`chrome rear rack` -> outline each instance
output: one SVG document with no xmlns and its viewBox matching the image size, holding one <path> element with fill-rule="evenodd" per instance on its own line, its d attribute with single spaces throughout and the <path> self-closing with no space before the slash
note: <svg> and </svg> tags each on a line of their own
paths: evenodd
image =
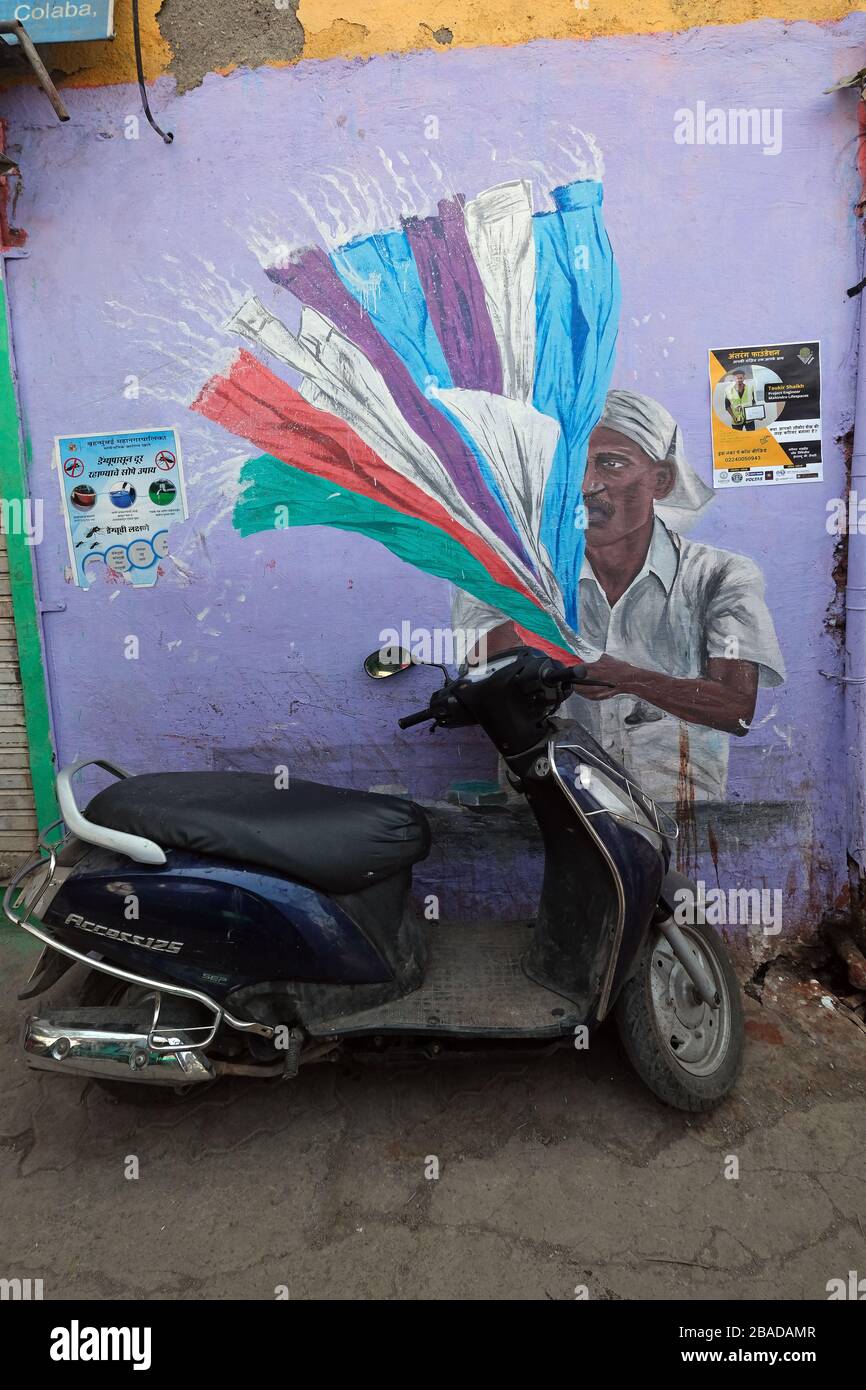
<svg viewBox="0 0 866 1390">
<path fill-rule="evenodd" d="M 31 920 L 48 889 L 57 885 L 59 842 L 49 843 L 48 836 L 60 827 L 91 843 L 102 847 L 118 849 L 118 845 L 81 834 L 65 815 L 41 831 L 35 852 L 12 877 L 3 894 L 3 911 L 12 923 L 22 928 L 46 947 L 86 966 L 130 985 L 142 987 L 154 998 L 154 1010 L 148 1037 L 148 1046 L 155 1052 L 174 1052 L 204 1049 L 213 1042 L 223 1022 L 242 1032 L 250 1032 L 266 1038 L 274 1037 L 275 1029 L 269 1025 L 237 1018 L 222 1005 L 201 991 L 139 974 L 109 963 L 95 954 L 87 954 L 63 942 L 46 930 L 41 922 Z M 194 1001 L 211 1013 L 212 1022 L 184 1028 L 185 1042 L 182 1049 L 171 1043 L 158 1029 L 163 994 Z M 60 780 L 66 775 L 67 787 L 76 772 L 91 762 L 124 777 L 130 775 L 101 760 L 85 760 L 74 765 L 58 775 L 58 798 L 63 810 L 65 801 L 60 796 Z M 45 869 L 44 879 L 32 888 L 32 896 L 21 895 L 22 885 L 39 869 Z M 138 862 L 165 863 L 165 853 L 149 841 L 141 839 L 140 845 L 150 846 L 162 856 L 160 860 L 138 858 Z M 139 837 L 108 831 L 104 832 L 123 840 L 139 841 Z M 203 1038 L 192 1042 L 190 1034 L 205 1033 Z M 92 824 L 78 813 L 81 822 L 89 829 Z M 97 832 L 104 829 L 98 826 L 92 826 Z"/>
</svg>

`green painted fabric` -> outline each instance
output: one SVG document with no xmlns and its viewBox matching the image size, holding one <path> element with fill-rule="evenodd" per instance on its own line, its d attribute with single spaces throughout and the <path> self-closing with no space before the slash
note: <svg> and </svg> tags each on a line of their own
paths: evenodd
<svg viewBox="0 0 866 1390">
<path fill-rule="evenodd" d="M 428 522 L 399 513 L 388 506 L 296 468 L 266 454 L 247 461 L 239 477 L 243 489 L 236 504 L 233 518 L 236 529 L 244 536 L 271 529 L 279 529 L 278 521 L 287 526 L 323 525 L 359 532 L 381 543 L 402 560 L 430 574 L 450 580 L 480 600 L 501 610 L 524 628 L 561 647 L 562 638 L 554 621 L 524 596 L 492 579 L 479 561 L 461 544 Z M 286 508 L 284 522 L 278 508 Z"/>
</svg>

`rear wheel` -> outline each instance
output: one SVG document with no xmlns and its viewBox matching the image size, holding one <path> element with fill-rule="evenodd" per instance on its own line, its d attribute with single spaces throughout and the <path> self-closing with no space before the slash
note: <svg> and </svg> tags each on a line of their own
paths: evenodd
<svg viewBox="0 0 866 1390">
<path fill-rule="evenodd" d="M 693 953 L 714 982 L 720 1001 L 715 1008 L 703 1002 L 686 972 L 657 928 L 651 929 L 634 974 L 623 989 L 616 1007 L 616 1023 L 627 1055 L 641 1079 L 662 1100 L 678 1109 L 694 1112 L 711 1110 L 731 1092 L 743 1065 L 744 1025 L 741 991 L 724 941 L 711 926 L 696 923 L 680 927 Z"/>
</svg>

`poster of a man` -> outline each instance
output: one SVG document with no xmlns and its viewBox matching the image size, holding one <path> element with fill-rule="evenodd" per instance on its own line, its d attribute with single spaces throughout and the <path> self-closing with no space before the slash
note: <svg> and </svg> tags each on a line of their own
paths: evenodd
<svg viewBox="0 0 866 1390">
<path fill-rule="evenodd" d="M 733 374 L 733 380 L 726 385 L 724 395 L 724 408 L 731 427 L 737 430 L 755 431 L 755 421 L 749 417 L 748 408 L 757 405 L 754 382 L 747 379 L 745 371 L 739 367 Z"/>
<path fill-rule="evenodd" d="M 567 708 L 652 796 L 670 804 L 682 795 L 684 777 L 695 800 L 722 800 L 726 795 L 729 739 L 749 733 L 759 687 L 782 684 L 786 672 L 757 564 L 745 556 L 686 539 L 681 532 L 703 511 L 713 494 L 687 462 L 680 429 L 666 408 L 650 397 L 626 389 L 609 392 L 602 418 L 591 435 L 583 490 L 587 545 L 579 580 L 580 634 L 601 653 L 590 670 L 610 687 L 572 696 Z M 488 656 L 519 643 L 513 624 L 462 591 L 456 591 L 451 625 L 486 632 Z"/>
</svg>

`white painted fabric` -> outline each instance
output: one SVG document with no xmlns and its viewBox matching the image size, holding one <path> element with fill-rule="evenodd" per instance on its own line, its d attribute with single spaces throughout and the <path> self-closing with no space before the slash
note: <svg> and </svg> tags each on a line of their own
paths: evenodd
<svg viewBox="0 0 866 1390">
<path fill-rule="evenodd" d="M 470 435 L 487 463 L 513 518 L 526 551 L 535 564 L 543 586 L 553 607 L 562 615 L 564 605 L 547 550 L 539 537 L 545 487 L 560 434 L 560 423 L 526 404 L 487 392 L 464 389 L 433 389 L 431 394 L 443 403 Z"/>
<path fill-rule="evenodd" d="M 389 466 L 441 503 L 452 517 L 485 541 L 521 580 L 531 594 L 561 627 L 566 647 L 578 641 L 552 610 L 550 597 L 521 560 L 505 544 L 469 507 L 436 454 L 407 424 L 381 375 L 364 354 L 317 311 L 304 308 L 297 337 L 255 297 L 251 297 L 225 326 L 263 348 L 303 375 L 299 393 L 311 404 L 342 419 Z"/>
<path fill-rule="evenodd" d="M 535 294 L 536 288 L 535 246 L 533 237 L 531 184 L 524 179 L 492 187 L 467 203 L 464 212 L 467 235 L 482 282 L 503 369 L 503 395 L 529 403 L 533 395 L 536 328 Z"/>
<path fill-rule="evenodd" d="M 385 463 L 445 506 L 451 514 L 487 540 L 492 535 L 469 509 L 438 457 L 405 421 L 380 373 L 359 349 L 316 311 L 304 308 L 297 337 L 255 298 L 251 298 L 226 325 L 268 351 L 302 375 L 299 392 L 308 403 L 343 420 Z M 502 542 L 492 536 L 498 553 L 508 553 Z"/>
</svg>

